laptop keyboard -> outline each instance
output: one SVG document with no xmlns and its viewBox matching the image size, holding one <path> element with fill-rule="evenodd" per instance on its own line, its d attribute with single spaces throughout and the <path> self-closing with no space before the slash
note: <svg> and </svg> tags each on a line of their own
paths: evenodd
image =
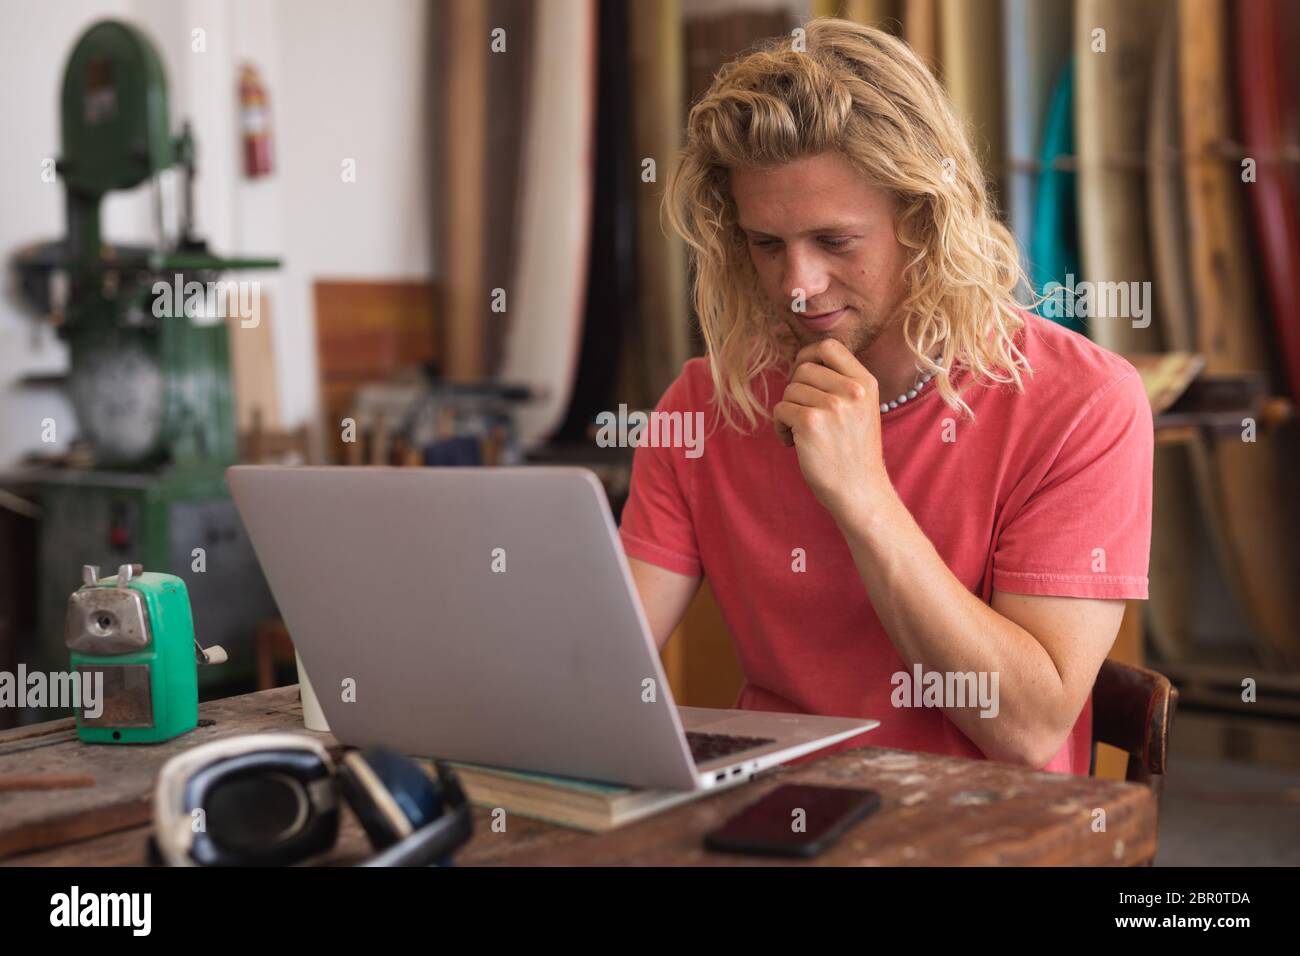
<svg viewBox="0 0 1300 956">
<path fill-rule="evenodd" d="M 686 731 L 686 736 L 693 760 L 698 764 L 739 752 L 773 743 L 776 739 Z"/>
</svg>

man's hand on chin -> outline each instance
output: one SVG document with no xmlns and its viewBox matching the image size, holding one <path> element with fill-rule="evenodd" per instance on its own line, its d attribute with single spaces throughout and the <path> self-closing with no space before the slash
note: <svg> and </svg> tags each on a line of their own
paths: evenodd
<svg viewBox="0 0 1300 956">
<path fill-rule="evenodd" d="M 785 445 L 795 447 L 802 475 L 819 502 L 840 522 L 879 496 L 893 489 L 884 466 L 881 444 L 880 403 L 878 382 L 843 343 L 829 337 L 804 347 L 796 356 L 794 373 L 774 411 L 776 434 Z"/>
</svg>

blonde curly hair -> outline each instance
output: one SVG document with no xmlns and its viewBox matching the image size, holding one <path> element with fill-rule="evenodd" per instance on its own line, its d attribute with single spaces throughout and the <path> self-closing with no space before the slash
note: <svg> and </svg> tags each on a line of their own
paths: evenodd
<svg viewBox="0 0 1300 956">
<path fill-rule="evenodd" d="M 904 267 L 903 332 L 921 370 L 931 370 L 944 402 L 968 417 L 972 413 L 953 385 L 952 376 L 960 365 L 978 380 L 1023 386 L 1022 376 L 1033 373 L 1015 341 L 1024 322 L 1015 290 L 1032 287 L 1025 278 L 1014 239 L 992 209 L 982 172 L 963 127 L 941 86 L 907 44 L 880 30 L 841 19 L 821 18 L 807 23 L 801 48 L 792 36 L 766 40 L 720 70 L 709 90 L 690 111 L 683 155 L 665 194 L 663 211 L 691 249 L 694 303 L 705 341 L 718 407 L 727 424 L 739 429 L 742 417 L 751 430 L 768 412 L 752 391 L 752 382 L 769 368 L 793 359 L 793 352 L 760 289 L 730 192 L 729 173 L 732 168 L 774 166 L 833 150 L 843 155 L 873 184 L 897 199 L 896 238 L 911 253 Z"/>
</svg>

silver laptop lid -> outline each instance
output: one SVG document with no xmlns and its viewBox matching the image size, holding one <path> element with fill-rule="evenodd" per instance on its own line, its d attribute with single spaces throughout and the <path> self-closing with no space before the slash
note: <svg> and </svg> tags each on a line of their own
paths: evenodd
<svg viewBox="0 0 1300 956">
<path fill-rule="evenodd" d="M 591 472 L 578 468 L 420 468 L 235 466 L 227 471 L 228 483 L 267 579 L 336 738 L 352 746 L 386 745 L 404 752 L 645 786 L 691 789 L 696 779 L 677 712 L 634 587 L 602 487 Z"/>
</svg>

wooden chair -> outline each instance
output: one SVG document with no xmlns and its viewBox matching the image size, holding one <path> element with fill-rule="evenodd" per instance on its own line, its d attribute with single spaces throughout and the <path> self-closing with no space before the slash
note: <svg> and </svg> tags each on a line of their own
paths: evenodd
<svg viewBox="0 0 1300 956">
<path fill-rule="evenodd" d="M 260 622 L 257 632 L 257 690 L 264 690 L 279 686 L 277 671 L 281 665 L 291 664 L 295 662 L 294 648 L 287 629 L 280 619 L 271 619 Z"/>
<path fill-rule="evenodd" d="M 1090 775 L 1095 773 L 1098 742 L 1116 747 L 1129 755 L 1126 774 L 1126 781 L 1149 785 L 1155 793 L 1158 809 L 1168 765 L 1171 726 L 1178 699 L 1178 692 L 1164 675 L 1148 669 L 1107 659 L 1100 670 L 1093 689 L 1093 739 Z"/>
</svg>

